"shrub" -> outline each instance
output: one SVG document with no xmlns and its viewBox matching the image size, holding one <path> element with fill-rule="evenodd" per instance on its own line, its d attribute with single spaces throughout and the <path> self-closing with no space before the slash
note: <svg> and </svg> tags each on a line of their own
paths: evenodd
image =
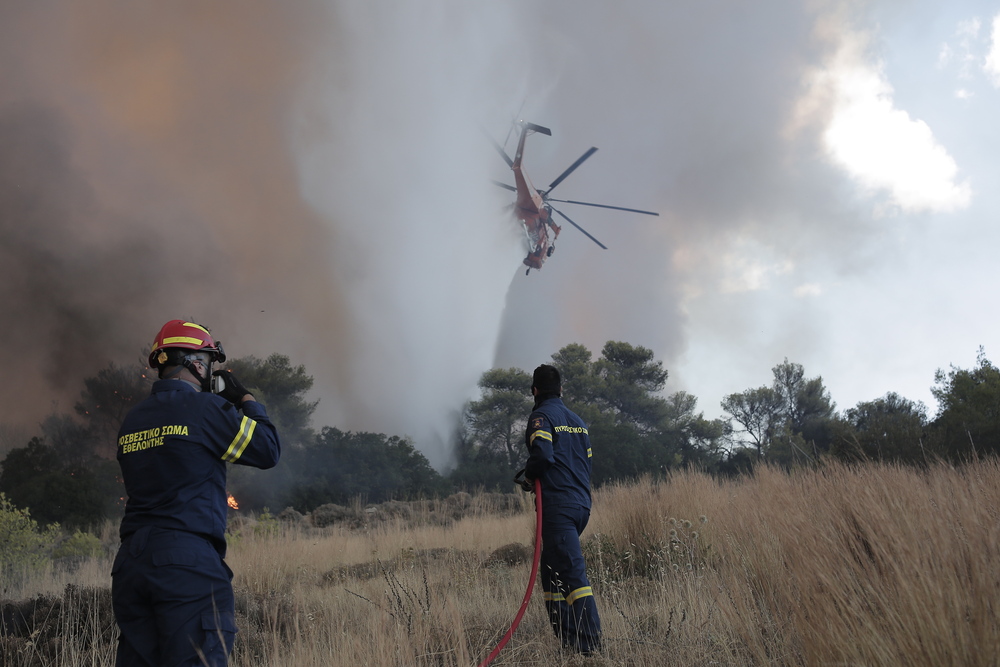
<svg viewBox="0 0 1000 667">
<path fill-rule="evenodd" d="M 59 534 L 59 524 L 54 524 L 40 531 L 36 522 L 31 518 L 28 509 L 19 509 L 9 502 L 4 494 L 0 492 L 0 577 L 5 581 L 12 581 L 41 568 L 48 562 L 55 542 Z"/>
<path fill-rule="evenodd" d="M 332 503 L 328 503 L 315 508 L 310 515 L 313 525 L 317 527 L 325 527 L 338 523 L 348 521 L 356 521 L 360 518 L 358 512 L 350 508 Z"/>
<path fill-rule="evenodd" d="M 260 536 L 271 537 L 276 536 L 280 531 L 279 519 L 270 513 L 269 508 L 265 507 L 262 513 L 258 516 L 253 528 L 254 535 L 260 537 Z"/>
<path fill-rule="evenodd" d="M 52 558 L 70 558 L 79 559 L 97 557 L 103 555 L 104 551 L 104 547 L 100 539 L 94 535 L 83 531 L 78 530 L 71 535 L 56 546 L 52 554 Z"/>
</svg>

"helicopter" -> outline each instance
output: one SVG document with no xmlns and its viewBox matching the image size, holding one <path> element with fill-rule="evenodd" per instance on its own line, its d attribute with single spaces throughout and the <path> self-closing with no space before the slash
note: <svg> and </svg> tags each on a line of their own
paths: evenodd
<svg viewBox="0 0 1000 667">
<path fill-rule="evenodd" d="M 510 158 L 503 147 L 487 134 L 492 144 L 514 173 L 514 186 L 495 180 L 491 182 L 516 194 L 516 200 L 511 206 L 514 215 L 522 224 L 527 242 L 528 252 L 522 263 L 527 266 L 525 276 L 533 269 L 540 270 L 545 260 L 553 254 L 555 241 L 562 229 L 553 218 L 553 213 L 558 214 L 603 249 L 607 247 L 561 211 L 553 207 L 550 202 L 556 202 L 617 210 L 655 216 L 660 214 L 651 211 L 571 200 L 563 200 L 550 197 L 551 191 L 599 149 L 593 146 L 565 170 L 542 191 L 534 187 L 522 167 L 522 161 L 526 137 L 537 132 L 551 137 L 551 129 L 522 120 L 515 122 L 515 127 L 520 127 L 520 135 L 514 158 Z"/>
</svg>

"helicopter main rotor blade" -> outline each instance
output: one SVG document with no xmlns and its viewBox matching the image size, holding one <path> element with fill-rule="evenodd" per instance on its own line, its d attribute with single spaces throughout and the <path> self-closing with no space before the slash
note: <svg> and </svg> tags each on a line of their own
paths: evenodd
<svg viewBox="0 0 1000 667">
<path fill-rule="evenodd" d="M 501 156 L 509 167 L 513 167 L 513 161 L 506 153 L 503 147 L 498 144 L 488 132 L 484 128 L 480 127 L 482 132 Z"/>
<path fill-rule="evenodd" d="M 616 206 L 592 203 L 570 200 L 548 199 L 546 201 L 551 201 L 603 208 L 618 210 L 637 213 L 656 216 L 659 216 L 659 213 L 655 212 Z"/>
<path fill-rule="evenodd" d="M 550 208 L 561 216 L 599 246 L 604 249 L 607 249 L 607 247 L 576 223 L 563 213 L 556 208 Z"/>
<path fill-rule="evenodd" d="M 558 177 L 549 185 L 546 195 L 550 192 L 577 168 L 594 153 L 598 150 L 596 147 L 592 147 L 579 158 Z"/>
<path fill-rule="evenodd" d="M 517 191 L 516 187 L 507 184 L 496 180 L 491 180 L 491 182 L 496 185 L 503 188 L 513 192 Z"/>
</svg>

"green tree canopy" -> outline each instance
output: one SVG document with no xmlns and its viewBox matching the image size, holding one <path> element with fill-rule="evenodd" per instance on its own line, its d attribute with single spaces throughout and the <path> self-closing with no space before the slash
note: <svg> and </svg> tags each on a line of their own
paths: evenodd
<svg viewBox="0 0 1000 667">
<path fill-rule="evenodd" d="M 85 465 L 62 460 L 55 449 L 45 444 L 42 439 L 35 437 L 24 447 L 11 450 L 0 465 L 0 489 L 14 505 L 29 509 L 37 521 L 45 525 L 58 523 L 71 528 L 92 527 L 114 512 L 124 492 L 116 477 L 117 463 L 93 456 Z"/>
<path fill-rule="evenodd" d="M 779 393 L 772 388 L 767 386 L 727 395 L 720 404 L 723 409 L 740 427 L 733 432 L 739 438 L 736 442 L 751 445 L 761 457 L 769 445 L 774 433 L 781 423 L 783 402 Z"/>
<path fill-rule="evenodd" d="M 666 415 L 666 406 L 662 398 L 655 395 L 664 388 L 669 373 L 662 367 L 662 362 L 655 359 L 652 350 L 622 342 L 610 341 L 604 345 L 601 356 L 595 363 L 595 373 L 602 381 L 597 394 L 606 411 L 613 413 L 619 425 L 629 425 L 642 435 L 655 432 Z"/>
<path fill-rule="evenodd" d="M 519 463 L 524 457 L 524 431 L 528 415 L 532 408 L 533 402 L 530 392 L 531 376 L 522 369 L 490 369 L 481 376 L 478 384 L 482 398 L 470 403 L 466 411 L 466 419 L 470 436 L 482 452 L 505 455 L 507 466 L 510 470 L 517 470 Z"/>
<path fill-rule="evenodd" d="M 937 371 L 932 392 L 938 402 L 938 414 L 930 426 L 930 442 L 937 454 L 953 460 L 962 460 L 976 455 L 1000 453 L 1000 370 L 988 360 L 982 348 L 978 352 L 976 367 L 969 369 L 960 369 L 953 366 L 947 373 L 942 370 Z"/>
<path fill-rule="evenodd" d="M 416 450 L 408 439 L 369 432 L 347 432 L 325 426 L 312 444 L 289 452 L 287 464 L 291 470 L 295 485 L 289 490 L 288 503 L 304 513 L 324 503 L 347 503 L 359 496 L 371 503 L 392 499 L 410 499 L 439 493 L 445 486 L 441 476 L 432 468 L 423 454 Z"/>
<path fill-rule="evenodd" d="M 927 423 L 926 406 L 922 403 L 911 401 L 891 391 L 884 396 L 872 401 L 860 402 L 854 407 L 845 411 L 844 420 L 850 429 L 840 434 L 831 447 L 831 452 L 839 458 L 846 459 L 871 460 L 910 463 L 925 462 L 921 444 L 924 429 Z"/>
<path fill-rule="evenodd" d="M 726 421 L 717 419 L 707 420 L 701 412 L 696 412 L 697 398 L 683 390 L 666 397 L 666 414 L 663 424 L 663 430 L 666 436 L 676 442 L 681 458 L 681 464 L 695 464 L 710 467 L 720 459 L 723 453 L 723 446 L 731 432 L 731 427 Z"/>
<path fill-rule="evenodd" d="M 802 459 L 813 460 L 817 454 L 828 451 L 838 423 L 833 402 L 820 377 L 806 379 L 803 365 L 786 360 L 772 368 L 772 385 L 727 395 L 720 405 L 740 427 L 734 430 L 737 444 L 754 448 L 758 454 L 776 462 L 789 464 Z"/>
<path fill-rule="evenodd" d="M 595 402 L 600 390 L 602 380 L 597 374 L 592 359 L 592 353 L 581 344 L 573 343 L 565 346 L 551 356 L 552 364 L 559 369 L 562 381 L 563 395 L 565 400 L 581 405 L 589 404 Z"/>
</svg>

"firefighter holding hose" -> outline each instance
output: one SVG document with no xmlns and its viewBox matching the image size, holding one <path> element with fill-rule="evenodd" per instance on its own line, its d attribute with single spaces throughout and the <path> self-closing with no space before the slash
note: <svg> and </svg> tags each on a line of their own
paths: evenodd
<svg viewBox="0 0 1000 667">
<path fill-rule="evenodd" d="M 227 510 L 227 462 L 267 469 L 277 465 L 281 448 L 278 435 L 265 410 L 230 371 L 212 371 L 213 362 L 223 363 L 227 356 L 206 327 L 182 320 L 171 320 L 161 328 L 153 344 L 148 364 L 158 371 L 159 379 L 152 385 L 151 394 L 128 413 L 120 429 L 117 454 L 128 499 L 120 529 L 121 545 L 112 568 L 112 593 L 114 613 L 121 632 L 115 667 L 174 665 L 226 666 L 236 635 L 232 572 L 225 563 Z"/>
<path fill-rule="evenodd" d="M 587 576 L 579 538 L 588 523 L 591 507 L 590 481 L 592 454 L 587 427 L 579 417 L 565 406 L 561 398 L 561 377 L 557 368 L 543 364 L 534 370 L 531 390 L 536 402 L 527 422 L 526 441 L 529 455 L 525 468 L 526 488 L 533 488 L 534 479 L 540 480 L 542 504 L 542 530 L 541 575 L 544 601 L 553 630 L 564 646 L 588 655 L 601 648 L 601 623 L 590 583 Z"/>
</svg>

